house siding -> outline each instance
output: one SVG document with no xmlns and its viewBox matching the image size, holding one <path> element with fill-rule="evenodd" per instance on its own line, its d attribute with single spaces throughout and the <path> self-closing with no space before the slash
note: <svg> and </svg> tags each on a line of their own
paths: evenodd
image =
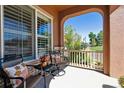
<svg viewBox="0 0 124 93">
<path fill-rule="evenodd" d="M 124 25 L 124 6 L 119 6 L 112 14 L 111 12 L 110 19 L 110 75 L 113 77 L 117 77 L 117 78 L 123 75 L 124 75 L 124 27 L 123 29 Z"/>
</svg>

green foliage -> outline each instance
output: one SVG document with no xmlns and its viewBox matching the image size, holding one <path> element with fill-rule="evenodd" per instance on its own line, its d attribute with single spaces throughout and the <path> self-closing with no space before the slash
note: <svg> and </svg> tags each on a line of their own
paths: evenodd
<svg viewBox="0 0 124 93">
<path fill-rule="evenodd" d="M 98 46 L 102 46 L 103 44 L 103 31 L 100 31 L 97 35 L 96 37 L 96 34 L 95 34 L 92 32 L 89 33 L 90 43 L 91 47 Z"/>
<path fill-rule="evenodd" d="M 72 49 L 73 47 L 73 42 L 72 44 L 74 34 L 74 30 L 70 24 L 70 26 L 66 26 L 64 30 L 65 30 L 64 33 L 65 31 L 64 38 L 65 47 L 67 47 L 67 49 Z"/>
<path fill-rule="evenodd" d="M 97 45 L 97 41 L 96 36 L 93 32 L 90 32 L 89 34 L 90 42 L 91 47 L 92 46 L 96 46 Z"/>
<path fill-rule="evenodd" d="M 96 46 L 94 47 L 90 47 L 90 50 L 95 51 L 103 51 L 103 47 L 101 46 Z"/>
<path fill-rule="evenodd" d="M 123 89 L 124 87 L 124 76 L 121 76 L 119 79 L 119 83 Z"/>
<path fill-rule="evenodd" d="M 77 34 L 73 26 L 71 25 L 67 25 L 64 29 L 64 33 L 65 31 L 64 36 L 64 43 L 66 48 L 70 50 L 72 49 L 76 50 L 83 49 L 85 50 L 88 46 L 90 44 L 86 43 L 86 40 L 84 40 L 82 42 L 81 38 L 82 38 L 80 34 L 79 36 L 78 32 Z M 100 31 L 97 35 L 92 32 L 89 33 L 89 37 L 90 41 L 91 50 L 98 51 L 102 51 L 103 50 L 102 45 L 103 47 L 103 31 Z"/>
<path fill-rule="evenodd" d="M 74 49 L 77 50 L 81 48 L 81 36 L 78 34 L 76 32 L 74 38 L 73 36 L 74 40 Z"/>
<path fill-rule="evenodd" d="M 70 50 L 72 49 L 76 49 L 77 50 L 81 48 L 81 36 L 77 33 L 76 33 L 74 28 L 72 27 L 74 26 L 68 25 L 63 29 L 65 30 L 64 33 L 65 31 L 64 38 L 65 47 Z"/>
<path fill-rule="evenodd" d="M 103 44 L 103 31 L 100 31 L 97 36 L 97 44 L 98 46 L 102 46 Z"/>
<path fill-rule="evenodd" d="M 88 46 L 88 43 L 82 42 L 81 45 L 81 49 L 85 50 Z"/>
</svg>

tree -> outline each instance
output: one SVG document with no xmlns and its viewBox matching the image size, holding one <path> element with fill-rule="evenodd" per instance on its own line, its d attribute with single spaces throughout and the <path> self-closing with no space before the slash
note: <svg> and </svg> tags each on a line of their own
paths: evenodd
<svg viewBox="0 0 124 93">
<path fill-rule="evenodd" d="M 81 45 L 81 49 L 85 50 L 88 46 L 88 43 L 84 42 L 82 42 Z"/>
<path fill-rule="evenodd" d="M 71 49 L 76 49 L 77 50 L 81 48 L 81 36 L 77 33 L 76 33 L 74 28 L 72 27 L 74 26 L 68 25 L 64 28 L 64 33 L 65 31 L 64 36 L 64 43 L 66 48 L 70 50 Z"/>
<path fill-rule="evenodd" d="M 79 50 L 77 49 L 81 49 L 81 36 L 78 34 L 76 32 L 73 38 L 74 38 L 74 49 Z"/>
<path fill-rule="evenodd" d="M 64 39 L 65 47 L 68 49 L 72 49 L 74 44 L 73 44 L 72 40 L 73 41 L 74 32 L 74 28 L 70 25 L 68 26 L 67 26 L 63 29 L 65 30 L 64 33 L 65 31 L 64 35 Z"/>
<path fill-rule="evenodd" d="M 85 50 L 88 46 L 88 43 L 86 41 L 86 37 L 84 37 L 82 42 L 81 43 L 81 49 Z"/>
<path fill-rule="evenodd" d="M 103 44 L 103 31 L 100 31 L 97 35 L 97 44 L 98 46 L 102 46 Z"/>
<path fill-rule="evenodd" d="M 96 36 L 93 32 L 90 32 L 89 34 L 90 42 L 91 47 L 92 46 L 96 46 L 97 45 L 97 41 Z"/>
</svg>

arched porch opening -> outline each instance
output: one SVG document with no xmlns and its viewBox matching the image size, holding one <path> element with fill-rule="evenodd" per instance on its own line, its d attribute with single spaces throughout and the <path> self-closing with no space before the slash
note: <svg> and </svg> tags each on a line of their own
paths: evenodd
<svg viewBox="0 0 124 93">
<path fill-rule="evenodd" d="M 103 64 L 104 72 L 103 70 L 104 74 L 110 75 L 109 74 L 110 71 L 109 70 L 110 66 L 109 68 L 110 61 L 110 57 L 109 52 L 110 54 L 109 47 L 110 49 L 109 40 L 110 36 L 109 35 L 109 22 L 108 18 L 109 20 L 108 14 L 109 16 L 108 12 L 109 14 L 108 10 L 108 8 L 106 5 L 106 9 L 102 8 L 90 8 L 78 11 L 80 10 L 77 11 L 79 12 L 70 12 L 70 14 L 68 10 L 67 13 L 65 10 L 64 12 L 60 14 L 60 28 L 61 29 L 60 32 L 61 30 L 60 35 L 61 40 L 60 38 L 61 42 L 60 41 L 61 44 L 59 45 L 64 46 L 64 32 L 63 25 L 64 27 L 64 22 L 69 18 L 83 14 L 94 12 L 97 12 L 101 14 L 103 18 L 103 33 L 104 31 L 103 36 L 104 36 L 103 39 Z"/>
</svg>

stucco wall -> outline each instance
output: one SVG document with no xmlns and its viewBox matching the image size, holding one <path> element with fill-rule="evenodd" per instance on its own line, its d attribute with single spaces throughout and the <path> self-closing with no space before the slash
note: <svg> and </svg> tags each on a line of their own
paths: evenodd
<svg viewBox="0 0 124 93">
<path fill-rule="evenodd" d="M 115 10 L 110 16 L 110 75 L 114 77 L 118 77 L 124 75 L 124 6 L 121 6 Z"/>
</svg>

